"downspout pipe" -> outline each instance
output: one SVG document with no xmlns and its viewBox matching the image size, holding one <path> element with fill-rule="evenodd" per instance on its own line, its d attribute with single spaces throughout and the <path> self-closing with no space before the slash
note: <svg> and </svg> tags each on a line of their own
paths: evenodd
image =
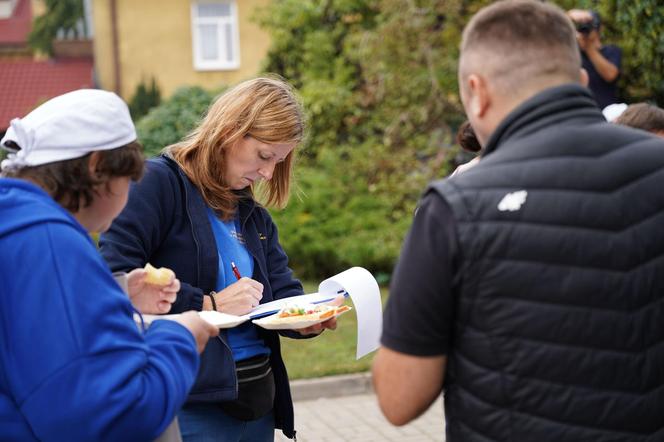
<svg viewBox="0 0 664 442">
<path fill-rule="evenodd" d="M 117 0 L 110 0 L 110 12 L 111 24 L 112 42 L 113 64 L 114 82 L 115 88 L 114 90 L 117 95 L 121 96 L 122 86 L 119 47 L 119 39 L 117 17 Z"/>
</svg>

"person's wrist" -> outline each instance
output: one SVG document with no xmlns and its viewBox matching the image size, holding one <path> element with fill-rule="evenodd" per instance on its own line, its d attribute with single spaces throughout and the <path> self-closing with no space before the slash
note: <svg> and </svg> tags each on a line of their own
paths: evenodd
<svg viewBox="0 0 664 442">
<path fill-rule="evenodd" d="M 218 306 L 217 300 L 216 300 L 214 296 L 218 293 L 214 291 L 209 292 L 211 293 L 205 293 L 203 297 L 203 306 L 207 305 L 209 306 L 209 310 L 219 311 L 217 306 Z"/>
</svg>

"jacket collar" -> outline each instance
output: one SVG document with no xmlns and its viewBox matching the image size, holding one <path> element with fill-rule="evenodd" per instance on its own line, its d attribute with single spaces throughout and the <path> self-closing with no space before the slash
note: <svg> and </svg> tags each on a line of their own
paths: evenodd
<svg viewBox="0 0 664 442">
<path fill-rule="evenodd" d="M 250 192 L 246 191 L 240 191 L 236 193 L 239 198 L 238 201 L 238 215 L 241 227 L 243 226 L 249 218 L 254 209 L 256 208 L 257 204 Z"/>
<path fill-rule="evenodd" d="M 603 116 L 589 90 L 578 84 L 565 84 L 547 89 L 526 100 L 506 116 L 489 138 L 484 150 L 484 155 L 489 154 L 511 138 L 517 138 L 536 131 L 553 123 L 572 120 L 580 122 L 606 121 Z"/>
<path fill-rule="evenodd" d="M 235 192 L 238 197 L 238 214 L 241 226 L 245 226 L 244 225 L 257 205 L 250 191 L 245 190 Z M 182 178 L 188 185 L 184 190 L 190 195 L 190 189 L 196 189 L 196 186 L 191 181 L 173 158 L 170 152 L 165 152 L 162 156 Z M 200 196 L 200 192 L 196 192 L 200 197 L 202 202 L 202 196 Z"/>
</svg>

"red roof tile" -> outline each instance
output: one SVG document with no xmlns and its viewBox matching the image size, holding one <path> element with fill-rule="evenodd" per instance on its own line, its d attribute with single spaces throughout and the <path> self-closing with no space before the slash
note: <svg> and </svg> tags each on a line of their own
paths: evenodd
<svg viewBox="0 0 664 442">
<path fill-rule="evenodd" d="M 0 45 L 21 45 L 27 43 L 27 38 L 32 26 L 32 16 L 30 0 L 19 0 L 15 7 L 12 16 L 6 19 L 0 19 Z"/>
<path fill-rule="evenodd" d="M 24 116 L 38 105 L 47 100 L 63 93 L 82 88 L 93 88 L 93 63 L 91 59 L 72 59 L 41 61 L 36 61 L 29 59 L 13 59 L 4 60 L 0 59 L 0 130 L 6 130 L 12 118 Z"/>
</svg>

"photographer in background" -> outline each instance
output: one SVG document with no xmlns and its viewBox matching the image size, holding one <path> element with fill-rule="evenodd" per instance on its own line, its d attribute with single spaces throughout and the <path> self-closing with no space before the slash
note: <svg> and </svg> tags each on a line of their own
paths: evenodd
<svg viewBox="0 0 664 442">
<path fill-rule="evenodd" d="M 582 67 L 587 71 L 589 78 L 588 86 L 593 93 L 598 104 L 601 109 L 611 104 L 619 102 L 617 95 L 617 82 L 620 72 L 622 53 L 619 47 L 612 45 L 602 46 L 600 34 L 601 21 L 598 13 L 594 11 L 577 9 L 571 9 L 567 14 L 573 22 L 577 31 L 577 38 L 582 58 Z"/>
</svg>

